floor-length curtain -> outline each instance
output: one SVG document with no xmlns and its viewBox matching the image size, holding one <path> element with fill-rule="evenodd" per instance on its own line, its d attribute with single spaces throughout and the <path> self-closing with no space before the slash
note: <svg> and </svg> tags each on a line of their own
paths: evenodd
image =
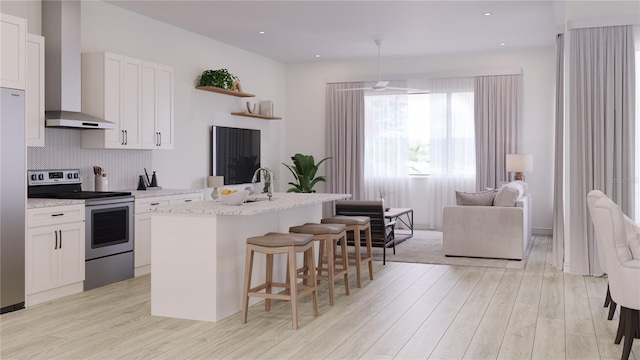
<svg viewBox="0 0 640 360">
<path fill-rule="evenodd" d="M 586 203 L 586 194 L 593 189 L 599 189 L 619 205 L 624 213 L 633 218 L 634 186 L 633 182 L 634 170 L 635 62 L 633 26 L 617 26 L 571 30 L 570 60 L 570 110 L 569 129 L 570 133 L 569 172 L 570 185 L 569 190 L 570 258 L 570 272 L 576 274 L 601 275 L 592 225 L 590 221 Z"/>
<path fill-rule="evenodd" d="M 554 166 L 554 187 L 553 226 L 552 249 L 551 265 L 557 269 L 562 270 L 564 266 L 564 149 L 564 45 L 564 34 L 558 34 L 556 41 L 556 77 L 555 122 L 555 143 Z"/>
<path fill-rule="evenodd" d="M 338 91 L 339 89 L 362 88 L 364 84 L 360 82 L 353 83 L 335 83 L 326 85 L 326 132 L 325 139 L 327 156 L 333 158 L 324 163 L 327 170 L 327 188 L 329 193 L 347 193 L 352 194 L 352 199 L 363 199 L 364 189 L 364 94 L 363 90 L 345 91 Z"/>
<path fill-rule="evenodd" d="M 430 172 L 427 182 L 427 197 L 429 204 L 426 216 L 427 223 L 430 229 L 442 230 L 443 224 L 443 211 L 446 206 L 455 205 L 455 191 L 474 192 L 475 184 L 475 159 L 473 78 L 457 78 L 455 79 L 434 79 L 429 81 L 430 115 Z"/>
<path fill-rule="evenodd" d="M 386 207 L 406 207 L 410 199 L 410 182 L 408 161 L 409 147 L 408 135 L 409 129 L 408 104 L 408 96 L 407 91 L 397 90 L 387 90 L 383 91 L 367 90 L 365 94 L 365 162 L 366 166 L 364 180 L 365 195 L 366 200 L 377 200 L 383 192 Z M 399 80 L 390 82 L 389 87 L 406 88 L 406 81 Z M 375 84 L 365 82 L 365 86 Z"/>
<path fill-rule="evenodd" d="M 505 163 L 507 153 L 517 153 L 520 148 L 522 100 L 522 75 L 500 75 L 498 76 L 480 76 L 475 78 L 475 103 L 476 175 L 476 188 L 480 190 L 487 187 L 498 188 L 501 181 L 509 181 Z"/>
</svg>

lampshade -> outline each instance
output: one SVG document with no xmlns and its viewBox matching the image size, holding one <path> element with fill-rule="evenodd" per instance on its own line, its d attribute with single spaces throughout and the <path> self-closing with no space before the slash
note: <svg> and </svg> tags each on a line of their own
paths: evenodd
<svg viewBox="0 0 640 360">
<path fill-rule="evenodd" d="M 533 172 L 533 159 L 532 154 L 507 154 L 506 159 L 506 170 L 509 172 Z"/>
<path fill-rule="evenodd" d="M 212 188 L 216 188 L 221 187 L 224 185 L 224 177 L 222 176 L 209 176 L 207 181 L 208 187 Z"/>
</svg>

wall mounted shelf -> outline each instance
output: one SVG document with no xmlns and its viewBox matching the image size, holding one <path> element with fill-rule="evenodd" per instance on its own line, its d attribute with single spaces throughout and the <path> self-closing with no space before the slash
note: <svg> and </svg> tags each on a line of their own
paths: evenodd
<svg viewBox="0 0 640 360">
<path fill-rule="evenodd" d="M 232 96 L 239 97 L 256 97 L 254 96 L 256 95 L 247 93 L 236 91 L 226 89 L 210 86 L 196 86 L 196 89 L 213 92 Z"/>
<path fill-rule="evenodd" d="M 233 112 L 230 114 L 237 116 L 241 116 L 257 118 L 271 120 L 279 120 L 283 118 L 279 117 L 271 116 L 256 114 L 245 112 Z"/>
</svg>

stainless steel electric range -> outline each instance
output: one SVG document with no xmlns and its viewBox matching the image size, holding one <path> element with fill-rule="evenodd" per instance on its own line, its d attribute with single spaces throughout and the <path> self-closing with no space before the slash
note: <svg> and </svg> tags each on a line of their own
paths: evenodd
<svg viewBox="0 0 640 360">
<path fill-rule="evenodd" d="M 133 211 L 134 197 L 128 192 L 106 192 L 82 191 L 82 178 L 80 170 L 73 169 L 69 170 L 31 170 L 27 171 L 28 183 L 28 198 L 74 199 L 85 200 L 85 274 L 84 291 L 134 277 L 134 251 Z"/>
</svg>

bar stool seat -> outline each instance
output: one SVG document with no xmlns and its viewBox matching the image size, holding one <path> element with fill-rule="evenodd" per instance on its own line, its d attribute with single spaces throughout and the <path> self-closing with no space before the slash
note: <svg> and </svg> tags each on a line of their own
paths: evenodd
<svg viewBox="0 0 640 360">
<path fill-rule="evenodd" d="M 314 236 L 306 234 L 268 233 L 263 236 L 249 237 L 246 242 L 245 273 L 241 324 L 247 323 L 249 297 L 258 297 L 265 298 L 265 311 L 271 311 L 271 299 L 287 300 L 291 302 L 292 326 L 296 330 L 298 326 L 297 299 L 311 293 L 314 315 L 318 316 L 317 297 L 317 287 L 314 271 L 308 271 L 309 282 L 305 284 L 297 284 L 297 277 L 296 253 L 304 253 L 304 262 L 310 264 L 310 269 L 313 269 L 314 263 L 313 244 Z M 266 278 L 264 283 L 251 288 L 251 282 L 253 267 L 254 252 L 266 254 Z M 286 283 L 273 283 L 273 254 L 287 254 L 287 267 L 289 272 Z M 289 289 L 285 294 L 273 293 L 273 287 Z"/>
<path fill-rule="evenodd" d="M 330 305 L 334 305 L 334 299 L 335 279 L 344 276 L 345 295 L 349 295 L 348 263 L 347 256 L 342 256 L 347 254 L 346 245 L 346 226 L 343 224 L 327 224 L 307 223 L 303 225 L 290 227 L 289 233 L 301 233 L 313 235 L 315 241 L 319 241 L 318 259 L 316 268 L 318 281 L 327 279 L 329 286 Z M 341 255 L 337 256 L 336 251 L 339 243 L 341 247 Z M 340 263 L 341 267 L 337 267 L 336 259 L 341 259 Z M 324 256 L 326 250 L 326 261 Z M 312 264 L 309 268 L 313 269 Z M 324 275 L 325 271 L 327 275 Z"/>
<path fill-rule="evenodd" d="M 354 260 L 353 264 L 356 268 L 356 275 L 357 287 L 361 288 L 361 263 L 368 263 L 370 281 L 374 279 L 373 273 L 372 242 L 371 237 L 370 218 L 366 216 L 355 216 L 337 215 L 330 218 L 325 218 L 321 220 L 321 223 L 326 224 L 345 224 L 347 233 L 352 231 L 354 240 L 355 252 L 354 256 L 349 256 L 349 258 Z M 364 257 L 361 252 L 361 231 L 365 231 L 365 240 L 366 254 Z"/>
</svg>

